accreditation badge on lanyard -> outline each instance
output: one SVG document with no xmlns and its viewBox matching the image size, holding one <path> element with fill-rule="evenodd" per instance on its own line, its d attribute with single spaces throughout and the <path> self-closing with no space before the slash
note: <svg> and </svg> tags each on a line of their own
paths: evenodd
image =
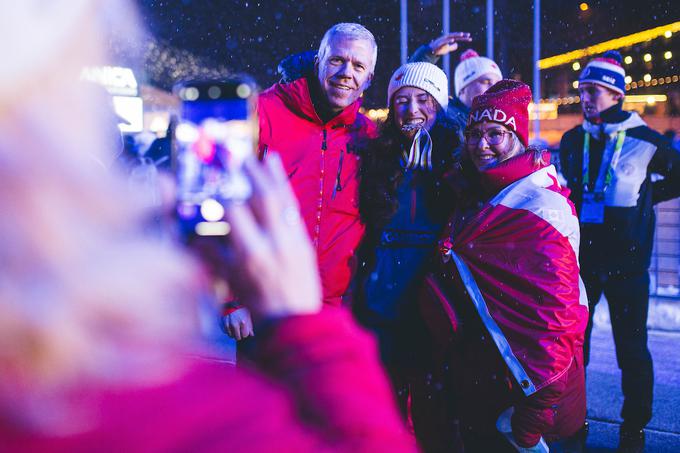
<svg viewBox="0 0 680 453">
<path fill-rule="evenodd" d="M 594 186 L 594 190 L 589 190 L 589 165 L 590 157 L 589 152 L 590 138 L 590 134 L 586 132 L 584 137 L 583 158 L 583 174 L 582 178 L 583 190 L 583 197 L 580 215 L 580 222 L 586 224 L 601 224 L 604 222 L 605 204 L 605 193 L 612 181 L 614 171 L 618 163 L 626 134 L 625 130 L 618 132 L 614 151 L 610 160 L 606 173 L 599 172 L 598 178 Z M 604 165 L 604 157 L 601 165 Z"/>
</svg>

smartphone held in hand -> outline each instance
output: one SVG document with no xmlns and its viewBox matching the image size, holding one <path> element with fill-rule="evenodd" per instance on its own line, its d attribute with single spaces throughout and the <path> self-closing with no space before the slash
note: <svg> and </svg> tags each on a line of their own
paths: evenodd
<svg viewBox="0 0 680 453">
<path fill-rule="evenodd" d="M 223 219 L 224 212 L 223 203 L 229 200 L 245 200 L 250 196 L 251 188 L 241 169 L 246 159 L 255 157 L 258 128 L 255 110 L 257 92 L 254 82 L 246 76 L 224 79 L 183 82 L 174 88 L 182 103 L 181 119 L 175 130 L 177 149 L 174 164 L 177 177 L 177 212 L 182 232 L 185 237 L 190 235 L 211 236 L 228 234 L 229 226 Z"/>
</svg>

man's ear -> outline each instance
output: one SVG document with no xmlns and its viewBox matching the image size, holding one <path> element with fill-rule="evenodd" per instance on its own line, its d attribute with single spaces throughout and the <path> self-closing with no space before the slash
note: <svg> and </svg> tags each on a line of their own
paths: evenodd
<svg viewBox="0 0 680 453">
<path fill-rule="evenodd" d="M 366 83 L 365 81 L 365 86 L 364 90 L 368 89 L 371 86 L 374 75 L 372 72 L 367 79 Z"/>
<path fill-rule="evenodd" d="M 623 95 L 617 91 L 611 89 L 607 87 L 606 88 L 611 94 L 614 101 L 618 103 L 619 102 L 620 102 L 623 97 Z"/>
</svg>

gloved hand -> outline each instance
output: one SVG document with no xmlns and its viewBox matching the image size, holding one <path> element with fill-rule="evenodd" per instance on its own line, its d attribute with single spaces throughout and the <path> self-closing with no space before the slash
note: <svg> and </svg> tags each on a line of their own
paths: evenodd
<svg viewBox="0 0 680 453">
<path fill-rule="evenodd" d="M 498 431 L 502 433 L 515 448 L 521 453 L 549 453 L 549 449 L 543 437 L 540 437 L 536 445 L 529 447 L 523 447 L 519 445 L 513 435 L 512 430 L 511 421 L 514 411 L 514 407 L 508 407 L 499 417 L 496 424 Z"/>
</svg>

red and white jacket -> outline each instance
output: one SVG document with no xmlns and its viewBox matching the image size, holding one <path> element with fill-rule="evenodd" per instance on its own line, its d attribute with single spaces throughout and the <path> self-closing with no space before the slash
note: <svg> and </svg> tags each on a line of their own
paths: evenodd
<svg viewBox="0 0 680 453">
<path fill-rule="evenodd" d="M 358 187 L 359 151 L 370 137 L 375 136 L 375 125 L 366 117 L 359 113 L 360 100 L 347 107 L 330 121 L 324 123 L 316 112 L 310 96 L 307 79 L 303 78 L 287 84 L 276 84 L 261 94 L 258 101 L 258 109 L 260 129 L 259 144 L 260 157 L 265 158 L 268 153 L 277 152 L 281 158 L 300 205 L 301 213 L 316 250 L 323 290 L 323 303 L 339 307 L 350 283 L 354 267 L 354 254 L 364 231 L 358 212 Z"/>
<path fill-rule="evenodd" d="M 579 225 L 573 205 L 568 199 L 569 191 L 559 185 L 554 167 L 545 162 L 536 167 L 533 161 L 533 153 L 529 152 L 510 159 L 481 174 L 482 184 L 492 196 L 475 214 L 452 223 L 451 232 L 439 243 L 444 268 L 453 271 L 445 274 L 454 276 L 455 282 L 441 281 L 442 287 L 456 287 L 455 294 L 443 294 L 438 303 L 452 305 L 443 308 L 448 314 L 456 304 L 473 304 L 508 367 L 525 394 L 529 396 L 558 379 L 566 372 L 581 350 L 588 317 L 586 292 L 579 275 L 578 253 L 579 247 Z"/>
</svg>

